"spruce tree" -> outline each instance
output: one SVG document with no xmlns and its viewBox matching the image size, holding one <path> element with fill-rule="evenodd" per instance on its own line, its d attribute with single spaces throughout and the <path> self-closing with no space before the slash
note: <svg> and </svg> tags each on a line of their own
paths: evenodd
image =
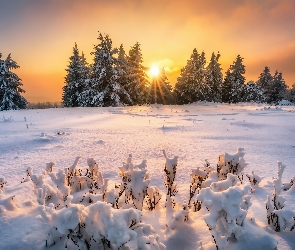
<svg viewBox="0 0 295 250">
<path fill-rule="evenodd" d="M 205 77 L 205 83 L 207 91 L 205 98 L 206 101 L 220 102 L 222 101 L 221 94 L 221 88 L 223 80 L 222 69 L 220 64 L 218 61 L 220 57 L 220 54 L 215 55 L 213 51 L 209 64 L 206 68 Z"/>
<path fill-rule="evenodd" d="M 138 42 L 130 49 L 129 54 L 127 58 L 128 65 L 128 69 L 126 71 L 126 77 L 128 82 L 127 85 L 127 92 L 129 93 L 132 100 L 132 105 L 140 105 L 148 102 L 148 91 L 149 83 L 147 79 L 146 71 L 146 67 L 143 66 L 143 60 L 140 45 Z"/>
<path fill-rule="evenodd" d="M 245 79 L 244 75 L 245 73 L 245 67 L 243 64 L 243 59 L 239 54 L 236 59 L 227 71 L 222 86 L 222 101 L 225 102 L 232 103 L 236 103 L 242 101 L 244 97 L 245 93 Z"/>
<path fill-rule="evenodd" d="M 273 81 L 268 101 L 269 103 L 278 104 L 283 98 L 286 92 L 287 86 L 284 80 L 281 72 L 276 71 L 273 77 Z"/>
<path fill-rule="evenodd" d="M 164 68 L 160 72 L 159 76 L 154 78 L 150 86 L 149 97 L 149 103 L 154 104 L 154 103 L 159 104 L 171 104 L 175 103 L 172 91 L 172 87 L 168 81 Z"/>
<path fill-rule="evenodd" d="M 26 92 L 22 88 L 23 84 L 21 83 L 21 79 L 14 73 L 11 70 L 19 68 L 16 62 L 11 59 L 10 53 L 6 59 L 7 60 L 2 60 L 2 55 L 0 52 L 0 111 L 5 110 L 11 110 L 26 109 L 27 105 L 28 104 L 26 100 L 21 94 Z"/>
<path fill-rule="evenodd" d="M 116 67 L 117 72 L 118 76 L 117 82 L 122 86 L 122 90 L 123 92 L 121 96 L 121 101 L 126 105 L 132 105 L 132 100 L 127 90 L 130 89 L 131 89 L 129 78 L 130 74 L 129 70 L 127 57 L 124 48 L 122 44 L 121 44 L 118 50 L 118 59 L 115 67 Z"/>
<path fill-rule="evenodd" d="M 262 89 L 264 97 L 264 100 L 268 103 L 272 104 L 276 104 L 283 99 L 285 95 L 287 90 L 287 86 L 282 76 L 282 73 L 277 71 L 275 72 L 274 76 L 271 75 L 270 68 L 266 66 L 262 73 L 260 75 L 258 79 L 257 84 Z"/>
<path fill-rule="evenodd" d="M 270 97 L 272 89 L 273 81 L 273 77 L 270 72 L 270 68 L 267 66 L 266 65 L 263 71 L 260 75 L 257 82 L 256 83 L 261 89 L 263 93 L 264 98 L 264 102 L 265 101 L 269 103 L 270 101 Z"/>
<path fill-rule="evenodd" d="M 205 65 L 206 63 L 205 54 L 203 51 L 200 55 L 195 48 L 192 54 L 185 67 L 181 69 L 180 77 L 177 78 L 177 82 L 175 86 L 175 93 L 177 100 L 178 104 L 184 104 L 194 102 L 200 100 L 204 100 L 206 95 L 207 90 L 204 85 L 205 75 Z"/>
<path fill-rule="evenodd" d="M 94 62 L 92 66 L 92 69 L 89 82 L 89 87 L 81 93 L 81 99 L 85 99 L 85 104 L 82 106 L 121 106 L 125 104 L 122 101 L 122 95 L 125 95 L 127 93 L 124 89 L 120 84 L 118 80 L 119 76 L 116 66 L 118 60 L 116 57 L 118 50 L 117 48 L 113 48 L 111 38 L 107 35 L 103 36 L 100 32 L 97 40 L 99 40 L 99 44 L 94 46 L 94 51 L 90 54 L 94 55 Z"/>
<path fill-rule="evenodd" d="M 81 93 L 88 88 L 87 83 L 89 76 L 89 67 L 83 54 L 80 56 L 78 48 L 76 42 L 73 48 L 73 54 L 70 58 L 69 64 L 66 70 L 67 74 L 65 78 L 65 85 L 63 88 L 63 94 L 62 99 L 64 107 L 72 107 L 83 106 L 83 101 L 79 99 L 81 98 Z"/>
</svg>

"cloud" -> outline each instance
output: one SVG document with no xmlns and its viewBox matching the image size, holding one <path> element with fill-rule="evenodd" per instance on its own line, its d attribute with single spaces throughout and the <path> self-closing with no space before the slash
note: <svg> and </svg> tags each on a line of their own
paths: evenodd
<svg viewBox="0 0 295 250">
<path fill-rule="evenodd" d="M 141 43 L 144 63 L 147 67 L 155 62 L 166 68 L 166 74 L 173 85 L 195 47 L 198 51 L 205 51 L 208 61 L 212 52 L 220 51 L 221 55 L 220 62 L 225 71 L 239 53 L 245 60 L 247 79 L 256 79 L 265 65 L 269 65 L 273 70 L 278 69 L 282 71 L 287 82 L 294 82 L 295 78 L 292 68 L 294 64 L 294 47 L 290 45 L 295 39 L 295 0 L 184 0 L 180 1 L 160 0 L 27 0 L 10 0 L 1 2 L 0 15 L 0 49 L 4 56 L 11 52 L 25 74 L 32 74 L 31 80 L 35 73 L 36 82 L 47 83 L 45 73 L 64 74 L 73 45 L 77 42 L 79 49 L 85 53 L 87 59 L 90 63 L 92 58 L 90 53 L 97 42 L 97 32 L 108 33 L 112 39 L 115 47 L 123 43 L 126 53 L 135 42 Z M 63 85 L 63 78 L 56 78 L 58 87 Z"/>
<path fill-rule="evenodd" d="M 265 66 L 269 66 L 273 75 L 276 70 L 283 73 L 283 76 L 288 86 L 290 86 L 295 83 L 295 73 L 294 69 L 295 61 L 295 43 L 291 43 L 286 46 L 282 48 L 278 49 L 267 55 L 255 59 L 251 59 L 246 66 L 247 74 L 253 80 L 257 80 L 259 75 L 263 70 Z"/>
</svg>

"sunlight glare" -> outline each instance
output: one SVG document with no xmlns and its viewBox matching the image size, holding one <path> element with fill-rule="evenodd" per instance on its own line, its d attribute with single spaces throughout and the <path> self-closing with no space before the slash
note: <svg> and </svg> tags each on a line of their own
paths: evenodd
<svg viewBox="0 0 295 250">
<path fill-rule="evenodd" d="M 159 67 L 157 65 L 153 65 L 150 69 L 149 74 L 151 75 L 149 76 L 155 77 L 159 75 L 160 71 Z"/>
</svg>

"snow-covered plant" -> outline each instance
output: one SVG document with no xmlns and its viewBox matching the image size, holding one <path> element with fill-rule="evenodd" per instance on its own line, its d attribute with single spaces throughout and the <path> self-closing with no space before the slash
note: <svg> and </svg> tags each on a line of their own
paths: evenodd
<svg viewBox="0 0 295 250">
<path fill-rule="evenodd" d="M 174 202 L 174 198 L 173 198 L 177 192 L 176 187 L 176 183 L 174 183 L 176 175 L 177 166 L 178 162 L 178 156 L 175 156 L 172 158 L 171 159 L 167 157 L 165 150 L 163 150 L 164 157 L 166 158 L 165 168 L 164 169 L 165 175 L 165 179 L 164 183 L 167 191 L 166 196 L 166 206 L 173 207 L 174 207 L 175 203 Z"/>
<path fill-rule="evenodd" d="M 188 220 L 188 215 L 189 211 L 184 209 L 182 210 L 178 210 L 180 211 L 175 212 L 173 217 L 169 224 L 169 229 L 170 227 L 173 231 L 174 230 L 178 228 L 185 222 Z"/>
<path fill-rule="evenodd" d="M 290 189 L 292 189 L 290 188 L 294 185 L 294 181 L 295 177 L 291 178 L 291 179 L 289 183 L 284 183 L 282 184 L 282 188 L 284 191 L 288 191 Z"/>
<path fill-rule="evenodd" d="M 200 170 L 200 168 L 192 169 L 192 171 L 190 175 L 192 180 L 190 186 L 190 195 L 189 199 L 188 206 L 191 207 L 191 201 L 197 191 L 197 195 L 202 187 L 203 182 L 207 179 L 211 171 L 210 163 L 209 163 L 206 158 L 204 165 L 204 170 Z M 198 200 L 193 202 L 194 211 L 199 211 L 201 208 L 201 202 L 199 202 Z"/>
<path fill-rule="evenodd" d="M 6 183 L 7 185 L 7 180 L 6 182 L 5 178 L 0 178 L 0 194 L 5 192 L 5 191 L 4 187 Z"/>
<path fill-rule="evenodd" d="M 33 169 L 30 167 L 28 167 L 26 171 L 26 177 L 23 178 L 21 182 L 22 183 L 30 181 L 32 181 L 34 185 L 35 189 L 41 188 L 43 186 L 44 182 L 44 175 L 37 175 L 33 174 Z"/>
<path fill-rule="evenodd" d="M 160 201 L 162 196 L 159 190 L 156 186 L 149 186 L 147 189 L 146 204 L 147 202 L 148 209 L 152 211 L 153 210 L 160 206 Z"/>
<path fill-rule="evenodd" d="M 274 191 L 271 199 L 268 195 L 266 202 L 267 217 L 268 223 L 272 229 L 278 232 L 285 230 L 289 230 L 292 231 L 295 227 L 295 212 L 285 207 L 284 203 L 285 199 L 281 195 L 282 190 L 288 190 L 288 186 L 292 187 L 292 178 L 290 185 L 282 185 L 282 175 L 286 166 L 282 162 L 278 162 L 278 177 L 273 179 Z"/>
<path fill-rule="evenodd" d="M 267 196 L 267 199 L 265 203 L 266 204 L 267 216 L 268 223 L 271 227 L 274 230 L 278 232 L 280 231 L 280 228 L 278 222 L 278 217 L 276 213 L 274 213 L 275 209 L 273 205 L 273 202 L 269 196 Z"/>
<path fill-rule="evenodd" d="M 119 174 L 122 180 L 120 187 L 119 198 L 124 194 L 125 194 L 121 201 L 123 200 L 123 202 L 118 201 L 118 207 L 124 207 L 129 205 L 133 205 L 133 207 L 137 209 L 142 210 L 143 203 L 149 186 L 150 180 L 148 173 L 146 169 L 146 159 L 141 164 L 137 165 L 133 165 L 132 160 L 132 155 L 131 153 L 127 159 L 127 163 L 124 163 L 122 167 L 119 167 Z M 150 192 L 150 199 L 154 199 Z"/>
<path fill-rule="evenodd" d="M 246 174 L 247 178 L 248 177 L 251 187 L 251 192 L 255 192 L 256 188 L 256 186 L 257 188 L 260 182 L 261 182 L 261 178 L 252 171 L 252 173 L 250 174 Z"/>
<path fill-rule="evenodd" d="M 282 209 L 276 210 L 274 206 L 273 207 L 273 202 L 269 196 L 267 196 L 266 204 L 268 225 L 269 224 L 271 228 L 277 232 L 283 231 L 284 230 L 293 231 L 295 227 L 295 212 L 290 209 L 283 207 Z"/>
<path fill-rule="evenodd" d="M 151 226 L 141 222 L 141 211 L 132 208 L 120 210 L 113 209 L 110 204 L 98 201 L 87 207 L 77 204 L 72 204 L 60 210 L 53 209 L 53 206 L 48 207 L 40 206 L 39 209 L 42 219 L 50 225 L 49 236 L 45 243 L 47 247 L 54 245 L 61 241 L 63 242 L 66 248 L 68 244 L 68 240 L 70 240 L 81 249 L 164 249 L 166 248 L 160 241 L 159 237 Z"/>
<path fill-rule="evenodd" d="M 227 178 L 226 180 L 222 180 L 217 182 L 212 182 L 210 186 L 211 189 L 216 192 L 221 191 L 223 191 L 227 189 L 232 186 L 234 186 L 238 184 L 238 178 L 237 176 L 230 173 L 227 174 Z"/>
<path fill-rule="evenodd" d="M 248 165 L 243 158 L 245 154 L 244 149 L 244 148 L 239 147 L 236 153 L 232 155 L 225 153 L 221 155 L 219 155 L 218 160 L 217 167 L 217 171 L 219 175 L 220 180 L 223 180 L 227 178 L 227 174 L 229 173 L 234 174 L 238 176 L 241 182 L 242 182 L 243 178 L 243 172 L 244 168 Z"/>
<path fill-rule="evenodd" d="M 286 166 L 287 165 L 282 164 L 282 162 L 278 162 L 278 177 L 273 179 L 274 190 L 273 195 L 274 208 L 277 210 L 280 209 L 282 209 L 284 206 L 285 199 L 280 195 L 282 190 L 282 175 Z"/>
<path fill-rule="evenodd" d="M 50 162 L 46 164 L 46 166 L 44 174 L 47 174 L 53 171 L 53 166 L 54 168 L 55 164 L 54 162 Z"/>
<path fill-rule="evenodd" d="M 225 249 L 226 244 L 230 237 L 234 237 L 238 240 L 242 233 L 243 222 L 246 217 L 247 211 L 242 208 L 245 204 L 243 197 L 248 194 L 249 186 L 234 186 L 227 189 L 221 192 L 215 192 L 211 189 L 207 187 L 202 189 L 196 198 L 202 202 L 202 206 L 206 208 L 208 214 L 204 216 L 206 222 L 215 242 L 217 249 Z"/>
<path fill-rule="evenodd" d="M 11 115 L 9 118 L 6 118 L 3 114 L 3 118 L 1 120 L 4 122 L 11 122 L 13 120 Z"/>
</svg>

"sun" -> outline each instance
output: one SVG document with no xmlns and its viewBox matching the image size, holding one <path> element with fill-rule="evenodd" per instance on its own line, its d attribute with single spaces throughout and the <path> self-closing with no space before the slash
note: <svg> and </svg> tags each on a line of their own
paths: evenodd
<svg viewBox="0 0 295 250">
<path fill-rule="evenodd" d="M 157 77 L 158 76 L 160 72 L 160 68 L 156 65 L 154 65 L 150 67 L 149 75 L 152 77 Z"/>
</svg>

